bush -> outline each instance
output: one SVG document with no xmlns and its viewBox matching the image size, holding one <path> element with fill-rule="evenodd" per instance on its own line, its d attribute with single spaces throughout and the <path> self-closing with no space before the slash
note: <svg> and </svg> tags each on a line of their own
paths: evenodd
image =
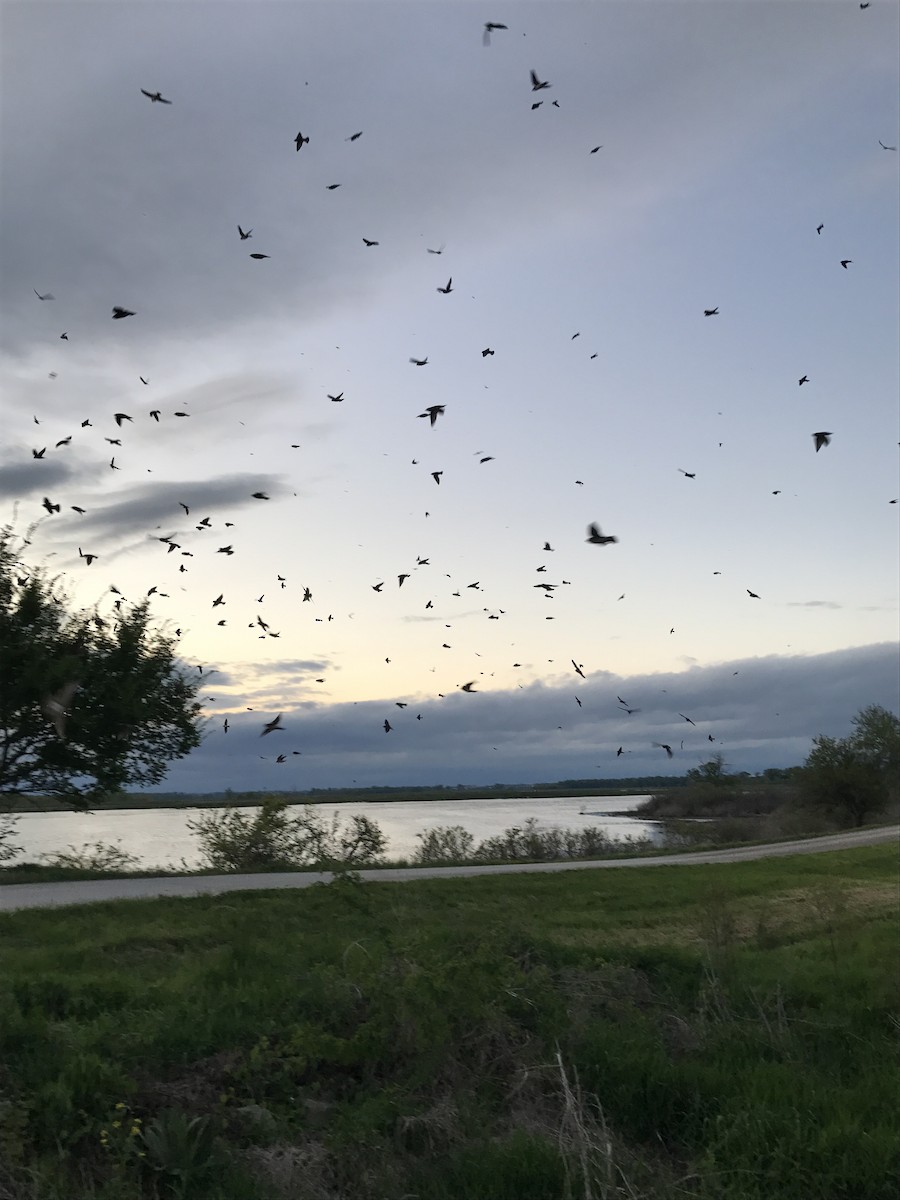
<svg viewBox="0 0 900 1200">
<path fill-rule="evenodd" d="M 380 862 L 388 842 L 376 822 L 363 815 L 352 815 L 344 826 L 335 812 L 329 822 L 312 804 L 292 815 L 288 801 L 277 797 L 267 797 L 256 812 L 234 809 L 210 813 L 188 822 L 188 828 L 199 836 L 202 852 L 211 868 L 223 870 L 289 870 L 305 867 L 363 866 Z"/>
<path fill-rule="evenodd" d="M 129 871 L 137 869 L 140 865 L 139 858 L 122 849 L 120 844 L 105 843 L 99 840 L 94 843 L 85 843 L 81 847 L 69 846 L 66 850 L 40 855 L 41 861 L 47 866 L 57 868 L 87 871 Z"/>
<path fill-rule="evenodd" d="M 416 835 L 420 843 L 413 857 L 413 861 L 418 865 L 430 865 L 453 862 L 464 862 L 471 859 L 474 842 L 474 836 L 458 824 L 454 826 L 442 826 L 423 831 Z"/>
<path fill-rule="evenodd" d="M 614 841 L 598 826 L 576 829 L 553 827 L 539 830 L 536 818 L 529 818 L 521 827 L 515 826 L 481 842 L 472 855 L 473 861 L 480 863 L 515 861 L 553 861 L 607 857 L 638 852 L 651 848 L 651 840 L 630 838 Z"/>
<path fill-rule="evenodd" d="M 12 844 L 11 840 L 15 833 L 17 819 L 14 815 L 6 813 L 0 813 L 0 864 L 15 858 L 17 854 L 21 852 L 21 847 Z"/>
</svg>

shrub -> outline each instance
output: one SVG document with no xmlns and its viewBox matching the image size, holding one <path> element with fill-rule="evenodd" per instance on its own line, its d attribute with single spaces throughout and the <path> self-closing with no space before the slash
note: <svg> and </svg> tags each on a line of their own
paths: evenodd
<svg viewBox="0 0 900 1200">
<path fill-rule="evenodd" d="M 41 860 L 45 865 L 57 868 L 87 871 L 132 871 L 140 866 L 139 858 L 124 850 L 119 843 L 113 844 L 98 841 L 94 843 L 85 843 L 81 847 L 69 846 L 66 850 L 40 855 Z"/>
<path fill-rule="evenodd" d="M 14 815 L 6 813 L 0 813 L 0 864 L 14 858 L 21 851 L 21 847 L 12 844 L 11 840 L 15 833 L 17 819 Z"/>
<path fill-rule="evenodd" d="M 188 828 L 199 837 L 201 849 L 210 867 L 223 870 L 293 869 L 316 866 L 325 868 L 340 865 L 362 866 L 379 862 L 388 843 L 376 822 L 363 815 L 353 814 L 343 826 L 336 812 L 329 821 L 311 804 L 292 815 L 288 801 L 277 797 L 267 797 L 257 811 L 233 809 L 205 814 L 188 823 Z"/>
<path fill-rule="evenodd" d="M 419 865 L 429 865 L 452 862 L 462 862 L 470 859 L 474 845 L 474 836 L 458 824 L 454 826 L 441 826 L 420 832 L 416 835 L 420 843 L 413 857 L 413 861 Z"/>
</svg>

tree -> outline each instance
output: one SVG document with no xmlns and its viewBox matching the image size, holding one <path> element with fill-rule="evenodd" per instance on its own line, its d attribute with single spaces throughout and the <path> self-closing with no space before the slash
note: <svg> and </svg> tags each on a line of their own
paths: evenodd
<svg viewBox="0 0 900 1200">
<path fill-rule="evenodd" d="M 900 721 L 896 715 L 879 706 L 868 706 L 853 719 L 853 731 L 848 738 L 839 739 L 823 735 L 813 738 L 813 746 L 800 776 L 801 788 L 806 801 L 816 807 L 831 811 L 843 822 L 860 827 L 868 817 L 878 813 L 885 807 L 896 784 L 898 766 L 900 762 Z"/>
<path fill-rule="evenodd" d="M 686 773 L 687 779 L 694 783 L 706 783 L 719 786 L 734 782 L 735 777 L 726 775 L 725 769 L 726 765 L 723 754 L 717 753 L 708 761 L 695 768 L 689 769 Z"/>
<path fill-rule="evenodd" d="M 27 568 L 14 544 L 10 528 L 0 530 L 0 796 L 53 794 L 82 809 L 107 794 L 119 791 L 127 784 L 154 785 L 164 777 L 168 763 L 189 753 L 200 743 L 201 729 L 198 683 L 188 678 L 177 661 L 175 640 L 152 627 L 148 602 L 120 607 L 114 619 L 101 617 L 96 610 L 69 611 L 58 580 Z"/>
</svg>

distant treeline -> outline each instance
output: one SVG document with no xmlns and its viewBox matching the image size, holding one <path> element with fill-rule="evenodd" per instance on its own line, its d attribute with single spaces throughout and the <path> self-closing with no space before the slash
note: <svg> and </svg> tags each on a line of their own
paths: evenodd
<svg viewBox="0 0 900 1200">
<path fill-rule="evenodd" d="M 223 791 L 199 794 L 181 792 L 153 793 L 118 793 L 97 802 L 96 807 L 126 809 L 253 806 L 259 804 L 266 795 L 277 795 L 297 804 L 329 804 L 358 802 L 435 801 L 481 799 L 554 798 L 598 796 L 612 797 L 654 793 L 672 788 L 684 787 L 688 781 L 684 776 L 653 775 L 620 779 L 571 779 L 533 784 L 496 784 L 483 786 L 447 785 L 347 788 L 315 788 L 304 791 L 288 789 L 280 790 L 238 791 L 228 788 Z M 10 798 L 5 804 L 0 798 L 0 811 L 67 811 L 70 806 L 52 797 Z M 761 773 L 766 778 L 787 774 L 778 769 Z M 749 782 L 755 778 L 745 774 Z"/>
</svg>

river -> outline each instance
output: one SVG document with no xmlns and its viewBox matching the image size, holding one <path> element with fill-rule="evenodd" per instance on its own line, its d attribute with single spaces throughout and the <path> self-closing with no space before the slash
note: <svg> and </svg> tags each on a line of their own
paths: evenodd
<svg viewBox="0 0 900 1200">
<path fill-rule="evenodd" d="M 417 833 L 439 826 L 461 825 L 479 842 L 534 817 L 539 828 L 558 827 L 572 828 L 599 827 L 611 838 L 660 838 L 660 826 L 654 822 L 609 814 L 631 810 L 646 800 L 645 796 L 446 800 L 425 802 L 409 801 L 370 803 L 356 802 L 317 806 L 327 818 L 333 811 L 344 817 L 362 813 L 377 823 L 388 840 L 387 858 L 411 859 L 418 845 Z M 179 808 L 100 810 L 92 813 L 53 812 L 20 814 L 11 842 L 22 849 L 15 861 L 39 861 L 42 855 L 99 842 L 116 844 L 138 859 L 142 869 L 187 867 L 193 869 L 203 865 L 196 835 L 188 829 L 188 821 L 213 809 Z"/>
</svg>

